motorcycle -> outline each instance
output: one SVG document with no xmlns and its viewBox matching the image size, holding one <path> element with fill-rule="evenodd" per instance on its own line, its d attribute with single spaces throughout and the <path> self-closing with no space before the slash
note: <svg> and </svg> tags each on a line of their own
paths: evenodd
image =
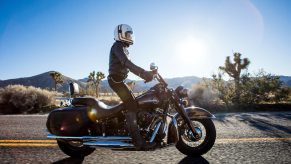
<svg viewBox="0 0 291 164">
<path fill-rule="evenodd" d="M 153 62 L 150 66 L 150 68 L 154 74 L 154 78 L 159 82 L 147 91 L 136 97 L 139 107 L 139 111 L 137 111 L 137 123 L 142 136 L 148 143 L 155 142 L 156 147 L 155 149 L 167 147 L 173 145 L 182 153 L 188 156 L 199 156 L 209 151 L 215 143 L 216 135 L 216 130 L 212 119 L 216 117 L 206 110 L 195 106 L 187 106 L 185 100 L 188 96 L 188 90 L 180 85 L 177 89 L 168 88 L 168 85 L 158 72 L 158 68 Z M 127 129 L 125 115 L 127 111 L 124 107 L 122 103 L 115 106 L 109 106 L 94 98 L 90 97 L 77 97 L 72 99 L 72 104 L 68 107 L 56 109 L 50 112 L 48 116 L 46 125 L 49 132 L 47 137 L 51 139 L 56 139 L 59 147 L 64 153 L 72 157 L 84 157 L 90 155 L 98 147 L 134 149 L 134 145 Z M 72 96 L 77 94 L 79 90 L 78 85 L 75 83 L 70 86 L 70 92 Z"/>
</svg>

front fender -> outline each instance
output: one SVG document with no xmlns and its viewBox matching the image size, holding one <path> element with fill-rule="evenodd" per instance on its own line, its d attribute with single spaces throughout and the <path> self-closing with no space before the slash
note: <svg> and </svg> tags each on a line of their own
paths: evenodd
<svg viewBox="0 0 291 164">
<path fill-rule="evenodd" d="M 186 112 L 189 118 L 204 119 L 212 119 L 216 118 L 215 116 L 206 110 L 202 108 L 193 106 L 188 107 L 184 108 L 184 109 Z M 177 112 L 174 117 L 178 120 L 179 115 Z"/>
</svg>

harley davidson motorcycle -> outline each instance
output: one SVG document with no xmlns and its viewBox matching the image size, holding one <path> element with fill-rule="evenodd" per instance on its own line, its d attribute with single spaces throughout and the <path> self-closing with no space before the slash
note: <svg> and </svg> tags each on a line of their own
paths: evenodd
<svg viewBox="0 0 291 164">
<path fill-rule="evenodd" d="M 139 130 L 144 139 L 150 143 L 155 141 L 157 149 L 173 145 L 182 153 L 189 156 L 199 156 L 209 151 L 214 144 L 216 137 L 216 130 L 212 119 L 216 117 L 206 110 L 195 106 L 188 106 L 185 102 L 188 90 L 180 86 L 175 89 L 167 88 L 168 85 L 159 73 L 156 65 L 152 62 L 151 69 L 155 73 L 154 78 L 159 82 L 143 94 L 136 97 L 140 109 L 137 113 Z M 72 104 L 68 107 L 56 109 L 50 112 L 48 116 L 46 125 L 49 132 L 47 137 L 51 139 L 56 139 L 59 147 L 64 153 L 72 157 L 84 157 L 91 154 L 97 147 L 119 148 L 134 149 L 131 138 L 127 129 L 125 115 L 127 111 L 124 107 L 122 103 L 115 106 L 109 106 L 94 98 L 88 97 L 78 97 L 72 99 Z M 75 83 L 70 85 L 70 91 L 71 95 L 78 93 L 79 87 Z"/>
</svg>

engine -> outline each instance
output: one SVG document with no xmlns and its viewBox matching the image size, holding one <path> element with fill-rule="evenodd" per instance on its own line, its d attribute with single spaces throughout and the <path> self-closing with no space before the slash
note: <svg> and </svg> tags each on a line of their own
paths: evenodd
<svg viewBox="0 0 291 164">
<path fill-rule="evenodd" d="M 151 137 L 155 129 L 158 122 L 162 120 L 163 120 L 163 116 L 159 113 L 162 113 L 162 109 L 157 108 L 151 112 L 146 111 L 140 112 L 139 111 L 138 118 L 138 123 L 140 127 L 141 131 L 141 133 L 146 140 L 149 140 Z M 161 125 L 159 130 L 156 136 L 157 141 L 161 141 L 165 136 L 163 129 L 165 125 L 165 123 L 164 121 Z"/>
<path fill-rule="evenodd" d="M 109 136 L 128 136 L 129 133 L 126 127 L 126 122 L 124 116 L 120 116 L 118 117 L 114 117 L 109 119 L 104 122 L 102 126 L 104 127 L 102 131 L 105 131 L 106 135 Z"/>
<path fill-rule="evenodd" d="M 156 125 L 158 121 L 162 119 L 162 117 L 160 114 L 162 109 L 153 109 L 155 110 L 147 111 L 141 111 L 137 113 L 137 118 L 138 122 L 137 122 L 139 126 L 141 134 L 148 141 L 151 137 Z M 124 116 L 123 115 L 117 117 L 111 118 L 107 120 L 103 120 L 103 121 L 98 123 L 100 131 L 99 135 L 102 135 L 102 131 L 103 133 L 104 131 L 106 136 L 128 136 L 129 132 L 126 125 L 126 120 Z M 157 138 L 162 138 L 158 136 L 163 134 L 159 133 L 157 133 Z M 161 128 L 163 127 L 162 125 Z"/>
<path fill-rule="evenodd" d="M 155 116 L 150 112 L 146 111 L 142 111 L 138 113 L 138 124 L 141 129 L 147 129 L 150 125 Z"/>
</svg>

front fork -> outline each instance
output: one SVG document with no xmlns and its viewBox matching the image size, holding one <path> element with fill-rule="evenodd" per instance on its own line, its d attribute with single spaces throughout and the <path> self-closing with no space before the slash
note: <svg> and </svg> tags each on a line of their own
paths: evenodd
<svg viewBox="0 0 291 164">
<path fill-rule="evenodd" d="M 179 98 L 176 97 L 176 95 L 172 97 L 174 99 L 175 105 L 177 111 L 186 123 L 192 132 L 192 133 L 196 139 L 200 138 L 199 132 L 197 132 L 195 127 L 192 123 L 192 122 L 188 116 L 184 108 L 183 104 L 179 102 Z"/>
</svg>

